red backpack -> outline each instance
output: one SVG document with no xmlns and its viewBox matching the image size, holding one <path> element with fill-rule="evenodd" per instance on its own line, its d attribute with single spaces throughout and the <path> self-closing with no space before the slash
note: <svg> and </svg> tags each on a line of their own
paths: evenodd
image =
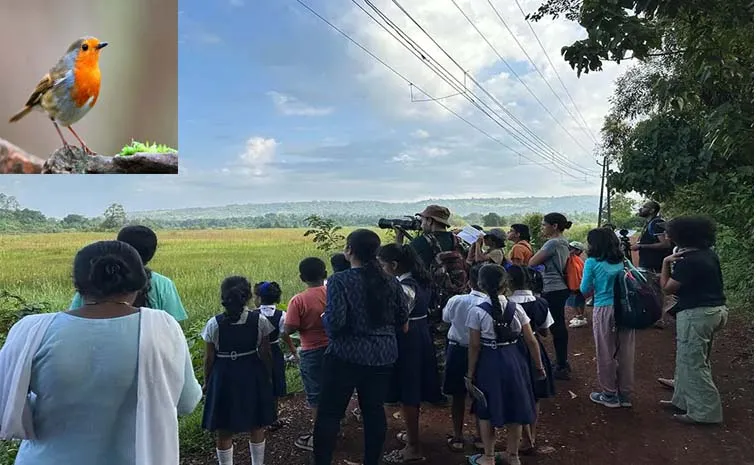
<svg viewBox="0 0 756 465">
<path fill-rule="evenodd" d="M 579 292 L 583 274 L 584 262 L 578 255 L 570 254 L 567 260 L 564 271 L 565 282 L 569 290 L 575 292 Z"/>
</svg>

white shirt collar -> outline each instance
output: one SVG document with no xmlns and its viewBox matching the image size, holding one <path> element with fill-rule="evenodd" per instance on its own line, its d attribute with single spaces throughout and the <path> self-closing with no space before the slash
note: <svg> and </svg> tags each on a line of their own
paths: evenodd
<svg viewBox="0 0 756 465">
<path fill-rule="evenodd" d="M 512 295 L 515 296 L 533 296 L 533 292 L 530 290 L 515 290 Z"/>
<path fill-rule="evenodd" d="M 259 309 L 263 315 L 268 316 L 272 316 L 277 309 L 275 305 L 260 305 Z"/>
<path fill-rule="evenodd" d="M 487 293 L 486 295 L 484 292 L 476 290 L 471 290 L 470 293 L 470 295 L 472 295 L 480 297 L 487 297 Z"/>
<path fill-rule="evenodd" d="M 405 279 L 409 278 L 412 276 L 411 272 L 407 272 L 409 273 L 405 273 L 397 277 L 398 280 L 401 281 Z"/>
</svg>

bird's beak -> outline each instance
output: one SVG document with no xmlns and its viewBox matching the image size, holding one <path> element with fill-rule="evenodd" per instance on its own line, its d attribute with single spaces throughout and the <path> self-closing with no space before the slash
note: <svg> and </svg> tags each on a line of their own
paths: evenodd
<svg viewBox="0 0 756 465">
<path fill-rule="evenodd" d="M 96 47 L 98 50 L 103 48 L 107 46 L 109 44 L 106 42 L 100 42 Z"/>
</svg>

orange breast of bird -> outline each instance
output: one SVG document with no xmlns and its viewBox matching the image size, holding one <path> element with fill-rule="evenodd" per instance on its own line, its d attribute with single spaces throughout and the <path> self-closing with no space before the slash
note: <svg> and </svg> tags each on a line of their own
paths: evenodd
<svg viewBox="0 0 756 465">
<path fill-rule="evenodd" d="M 73 71 L 74 79 L 74 84 L 71 89 L 71 96 L 73 101 L 77 107 L 82 107 L 92 98 L 90 107 L 94 106 L 99 95 L 101 77 L 97 54 L 91 53 L 80 53 L 75 62 Z"/>
</svg>

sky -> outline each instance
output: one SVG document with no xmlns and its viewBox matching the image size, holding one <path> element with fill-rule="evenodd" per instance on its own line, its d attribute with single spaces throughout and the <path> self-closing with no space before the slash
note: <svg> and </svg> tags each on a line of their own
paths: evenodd
<svg viewBox="0 0 756 465">
<path fill-rule="evenodd" d="M 514 0 L 396 0 L 442 48 L 437 47 L 391 0 L 373 0 L 373 4 L 425 50 L 426 60 L 418 59 L 356 6 L 372 11 L 364 0 L 302 0 L 409 80 L 412 86 L 311 14 L 295 0 L 264 2 L 249 0 L 179 0 L 179 175 L 37 176 L 8 174 L 0 178 L 0 192 L 15 196 L 23 206 L 57 217 L 70 213 L 97 215 L 112 203 L 121 203 L 127 211 L 285 201 L 326 200 L 418 200 L 426 198 L 544 196 L 598 194 L 600 169 L 592 153 L 616 80 L 632 63 L 606 63 L 603 71 L 579 77 L 560 56 L 560 48 L 586 36 L 578 25 L 562 20 L 532 23 L 533 34 Z M 425 65 L 435 58 L 450 74 L 453 87 Z M 519 0 L 525 13 L 535 11 L 540 1 Z M 455 2 L 482 33 L 483 38 L 456 7 Z M 464 97 L 481 104 L 489 118 Z M 540 39 L 549 57 L 542 51 L 534 35 Z M 507 122 L 496 125 L 497 114 Z"/>
</svg>

